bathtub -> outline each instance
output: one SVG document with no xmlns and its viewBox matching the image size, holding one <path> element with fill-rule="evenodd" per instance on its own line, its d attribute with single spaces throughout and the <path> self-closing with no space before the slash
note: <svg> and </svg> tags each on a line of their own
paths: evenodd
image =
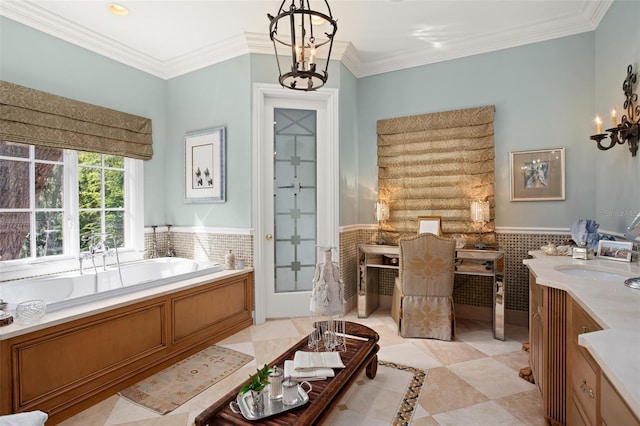
<svg viewBox="0 0 640 426">
<path fill-rule="evenodd" d="M 0 283 L 0 299 L 9 303 L 8 310 L 14 310 L 17 304 L 24 301 L 36 299 L 43 299 L 47 304 L 47 313 L 116 296 L 189 279 L 221 271 L 224 267 L 219 263 L 167 257 L 146 260 L 139 262 L 121 265 L 122 284 L 116 267 L 108 267 L 105 272 L 100 265 L 97 270 L 97 275 L 92 266 L 85 266 L 83 275 L 77 272 L 4 282 Z"/>
</svg>

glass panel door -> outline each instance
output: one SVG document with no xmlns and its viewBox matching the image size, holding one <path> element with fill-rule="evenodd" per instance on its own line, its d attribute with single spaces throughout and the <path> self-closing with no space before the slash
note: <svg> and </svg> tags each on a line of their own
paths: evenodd
<svg viewBox="0 0 640 426">
<path fill-rule="evenodd" d="M 316 171 L 317 115 L 315 110 L 306 110 L 274 108 L 274 189 L 273 193 L 275 256 L 275 293 L 310 291 L 315 270 L 316 256 L 317 207 L 316 202 Z"/>
</svg>

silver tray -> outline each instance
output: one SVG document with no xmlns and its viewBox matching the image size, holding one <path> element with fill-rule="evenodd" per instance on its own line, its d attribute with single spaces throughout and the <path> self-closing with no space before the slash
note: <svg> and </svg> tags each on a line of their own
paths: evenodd
<svg viewBox="0 0 640 426">
<path fill-rule="evenodd" d="M 241 414 L 249 421 L 258 420 L 288 411 L 306 404 L 309 400 L 309 397 L 307 393 L 299 383 L 298 386 L 298 400 L 295 404 L 285 405 L 282 398 L 276 399 L 269 398 L 268 390 L 264 392 L 265 406 L 264 412 L 259 414 L 255 412 L 253 405 L 251 402 L 251 396 L 249 392 L 242 394 L 238 394 L 236 401 L 231 401 L 229 405 L 231 410 L 237 414 Z"/>
</svg>

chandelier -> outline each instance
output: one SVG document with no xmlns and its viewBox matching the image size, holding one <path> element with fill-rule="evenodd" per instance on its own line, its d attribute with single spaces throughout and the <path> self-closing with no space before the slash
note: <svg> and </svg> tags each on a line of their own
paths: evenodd
<svg viewBox="0 0 640 426">
<path fill-rule="evenodd" d="M 311 10 L 309 0 L 299 0 L 296 7 L 296 0 L 292 0 L 289 7 L 284 6 L 287 0 L 283 0 L 276 16 L 267 15 L 270 21 L 269 30 L 270 37 L 273 43 L 278 65 L 279 81 L 283 87 L 295 90 L 312 91 L 322 87 L 328 79 L 328 67 L 335 34 L 337 30 L 337 22 L 332 16 L 328 2 L 324 0 L 325 11 Z"/>
<path fill-rule="evenodd" d="M 638 98 L 638 94 L 633 92 L 637 79 L 637 73 L 632 72 L 632 64 L 627 67 L 627 76 L 623 83 L 623 92 L 625 96 L 625 101 L 623 106 L 628 113 L 623 115 L 619 124 L 617 123 L 615 110 L 611 111 L 612 127 L 605 130 L 610 134 L 602 133 L 602 122 L 599 117 L 596 117 L 596 134 L 591 136 L 590 139 L 596 141 L 598 149 L 603 150 L 609 150 L 617 144 L 629 143 L 629 149 L 634 158 L 638 150 L 639 141 L 640 113 L 640 105 L 636 105 Z M 607 145 L 603 145 L 602 142 L 608 135 L 611 142 Z"/>
</svg>

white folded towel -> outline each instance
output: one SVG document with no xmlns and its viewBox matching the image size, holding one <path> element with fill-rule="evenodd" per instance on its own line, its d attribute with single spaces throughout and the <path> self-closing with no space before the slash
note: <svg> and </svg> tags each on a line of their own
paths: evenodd
<svg viewBox="0 0 640 426">
<path fill-rule="evenodd" d="M 340 356 L 339 352 L 314 352 L 296 351 L 294 358 L 294 366 L 295 370 L 300 371 L 311 370 L 319 368 L 345 368 Z"/>
<path fill-rule="evenodd" d="M 293 360 L 285 360 L 284 367 L 284 377 L 290 377 L 295 380 L 299 381 L 308 381 L 325 380 L 329 377 L 334 377 L 336 372 L 331 368 L 318 368 L 316 369 L 299 371 L 295 369 Z"/>
<path fill-rule="evenodd" d="M 31 412 L 27 412 L 8 415 L 0 416 L 0 426 L 44 426 L 48 418 L 47 414 L 41 411 L 33 411 Z"/>
</svg>

